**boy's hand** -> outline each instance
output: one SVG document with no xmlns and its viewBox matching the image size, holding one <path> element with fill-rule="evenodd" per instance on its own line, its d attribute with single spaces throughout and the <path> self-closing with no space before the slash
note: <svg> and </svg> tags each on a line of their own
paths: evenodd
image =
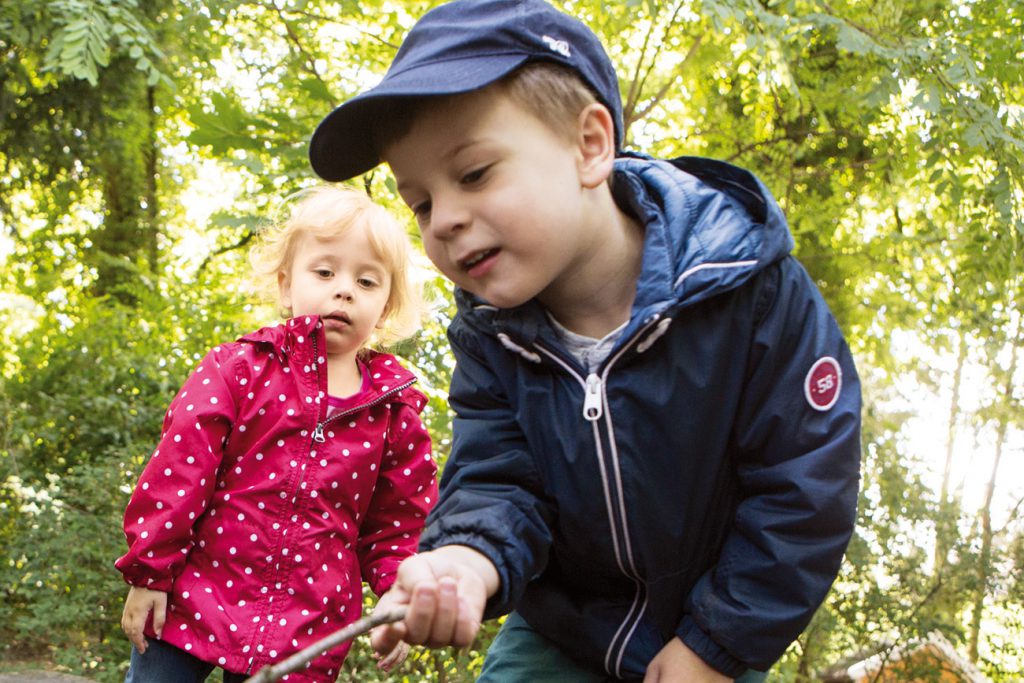
<svg viewBox="0 0 1024 683">
<path fill-rule="evenodd" d="M 408 611 L 404 621 L 378 627 L 371 633 L 371 645 L 380 656 L 388 657 L 400 641 L 432 647 L 469 646 L 478 632 L 487 599 L 498 590 L 499 578 L 494 565 L 481 553 L 467 546 L 451 545 L 410 557 L 401 564 L 393 587 L 381 600 L 387 608 L 406 604 Z"/>
<path fill-rule="evenodd" d="M 735 680 L 720 673 L 708 665 L 678 638 L 672 638 L 663 648 L 648 666 L 643 683 L 725 683 Z"/>
<path fill-rule="evenodd" d="M 161 637 L 166 615 L 167 593 L 134 586 L 130 588 L 126 599 L 121 622 L 121 627 L 140 654 L 146 651 L 147 645 L 143 630 L 150 612 L 153 614 L 153 627 L 157 638 Z"/>
</svg>

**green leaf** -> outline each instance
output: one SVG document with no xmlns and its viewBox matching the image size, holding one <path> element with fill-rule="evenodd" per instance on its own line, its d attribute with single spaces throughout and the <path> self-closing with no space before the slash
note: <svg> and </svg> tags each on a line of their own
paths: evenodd
<svg viewBox="0 0 1024 683">
<path fill-rule="evenodd" d="M 860 31 L 845 23 L 838 24 L 837 40 L 836 43 L 839 49 L 854 53 L 861 54 L 871 52 L 872 41 Z"/>
<path fill-rule="evenodd" d="M 330 91 L 327 86 L 322 80 L 315 78 L 305 78 L 300 81 L 300 86 L 301 90 L 314 100 L 333 104 L 336 103 L 336 98 Z"/>
</svg>

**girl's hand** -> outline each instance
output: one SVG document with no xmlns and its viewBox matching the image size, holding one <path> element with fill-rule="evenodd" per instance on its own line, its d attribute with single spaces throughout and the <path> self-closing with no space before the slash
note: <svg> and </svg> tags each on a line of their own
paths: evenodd
<svg viewBox="0 0 1024 683">
<path fill-rule="evenodd" d="M 134 586 L 130 588 L 126 599 L 121 622 L 122 629 L 136 649 L 141 654 L 146 651 L 147 645 L 143 630 L 151 611 L 152 612 L 153 628 L 157 638 L 161 637 L 166 615 L 167 593 Z"/>
<path fill-rule="evenodd" d="M 672 638 L 663 648 L 648 666 L 643 683 L 726 683 L 735 680 L 720 673 L 708 665 L 678 638 Z"/>
<path fill-rule="evenodd" d="M 382 655 L 378 653 L 374 653 L 375 657 L 379 659 L 377 667 L 383 671 L 389 672 L 403 663 L 409 654 L 410 646 L 403 641 L 399 641 L 388 655 Z"/>
<path fill-rule="evenodd" d="M 408 655 L 410 649 L 408 644 L 403 641 L 399 640 L 395 642 L 389 642 L 385 645 L 394 648 L 389 651 L 383 649 L 374 652 L 374 656 L 378 661 L 377 668 L 387 672 L 402 664 Z M 375 613 L 387 611 L 399 604 L 398 594 L 394 591 L 389 591 L 380 598 L 373 611 Z"/>
</svg>

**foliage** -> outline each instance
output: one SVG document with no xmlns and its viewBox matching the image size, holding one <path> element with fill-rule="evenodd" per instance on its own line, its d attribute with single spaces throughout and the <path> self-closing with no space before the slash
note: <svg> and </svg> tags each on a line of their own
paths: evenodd
<svg viewBox="0 0 1024 683">
<path fill-rule="evenodd" d="M 245 320 L 229 296 L 210 297 L 181 289 L 171 299 L 139 289 L 140 308 L 124 307 L 108 300 L 82 299 L 69 306 L 77 316 L 56 315 L 39 319 L 34 330 L 23 338 L 20 361 L 33 371 L 4 377 L 0 389 L 5 418 L 0 426 L 0 521 L 6 552 L 0 571 L 0 631 L 8 648 L 48 653 L 55 663 L 108 680 L 122 676 L 126 648 L 118 627 L 125 588 L 111 562 L 124 551 L 120 520 L 132 486 L 158 435 L 167 401 L 214 339 L 236 336 Z"/>
<path fill-rule="evenodd" d="M 313 183 L 305 143 L 324 112 L 379 79 L 412 22 L 438 0 L 212 0 L 23 0 L 0 5 L 0 371 L 0 632 L 8 652 L 33 652 L 98 680 L 118 680 L 127 655 L 117 624 L 124 588 L 110 564 L 121 551 L 120 514 L 133 481 L 156 438 L 164 408 L 193 363 L 209 346 L 269 320 L 244 291 L 244 249 L 289 193 Z M 912 375 L 916 388 L 941 391 L 949 382 L 941 367 L 898 354 L 893 341 L 909 335 L 938 356 L 964 346 L 966 362 L 1000 390 L 981 403 L 952 410 L 952 433 L 977 440 L 984 458 L 994 434 L 1018 444 L 1024 427 L 1024 385 L 1008 351 L 1019 344 L 1024 203 L 1024 83 L 1019 79 L 1024 6 L 1008 0 L 757 1 L 753 0 L 564 0 L 561 5 L 596 29 L 618 66 L 631 146 L 661 156 L 696 154 L 723 158 L 756 170 L 786 210 L 801 259 L 829 301 L 857 356 L 865 387 L 864 468 L 858 527 L 836 586 L 808 629 L 776 668 L 772 678 L 805 682 L 852 652 L 900 644 L 938 628 L 955 644 L 965 643 L 976 597 L 996 627 L 987 630 L 980 664 L 994 680 L 1011 680 L 1020 669 L 1024 562 L 1019 503 L 991 533 L 991 553 L 982 552 L 986 516 L 966 507 L 962 489 L 941 501 L 928 483 L 924 458 L 908 441 L 897 382 Z M 396 350 L 417 369 L 430 402 L 426 417 L 442 464 L 451 445 L 446 390 L 452 367 L 443 331 L 453 312 L 449 284 L 429 275 L 439 306 L 419 335 Z M 357 680 L 471 680 L 497 627 L 489 623 L 469 652 L 420 650 L 392 677 L 379 674 L 364 642 L 353 648 L 345 673 Z M 402 213 L 392 178 L 381 168 L 356 181 L 376 198 Z M 945 563 L 932 560 L 932 541 L 939 529 L 951 531 Z"/>
</svg>

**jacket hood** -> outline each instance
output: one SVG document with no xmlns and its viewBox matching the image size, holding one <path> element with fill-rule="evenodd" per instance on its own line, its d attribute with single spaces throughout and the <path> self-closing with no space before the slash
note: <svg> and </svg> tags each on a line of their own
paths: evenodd
<svg viewBox="0 0 1024 683">
<path fill-rule="evenodd" d="M 794 246 L 784 215 L 768 189 L 750 172 L 724 162 L 692 156 L 669 161 L 632 154 L 616 159 L 613 196 L 620 207 L 645 226 L 642 268 L 626 337 L 655 316 L 677 308 L 693 304 L 743 284 L 766 267 L 786 256 Z M 471 293 L 456 288 L 456 299 L 461 316 L 474 327 L 510 332 L 523 343 L 531 343 L 548 324 L 543 308 L 534 300 L 513 309 L 498 309 Z"/>
</svg>

